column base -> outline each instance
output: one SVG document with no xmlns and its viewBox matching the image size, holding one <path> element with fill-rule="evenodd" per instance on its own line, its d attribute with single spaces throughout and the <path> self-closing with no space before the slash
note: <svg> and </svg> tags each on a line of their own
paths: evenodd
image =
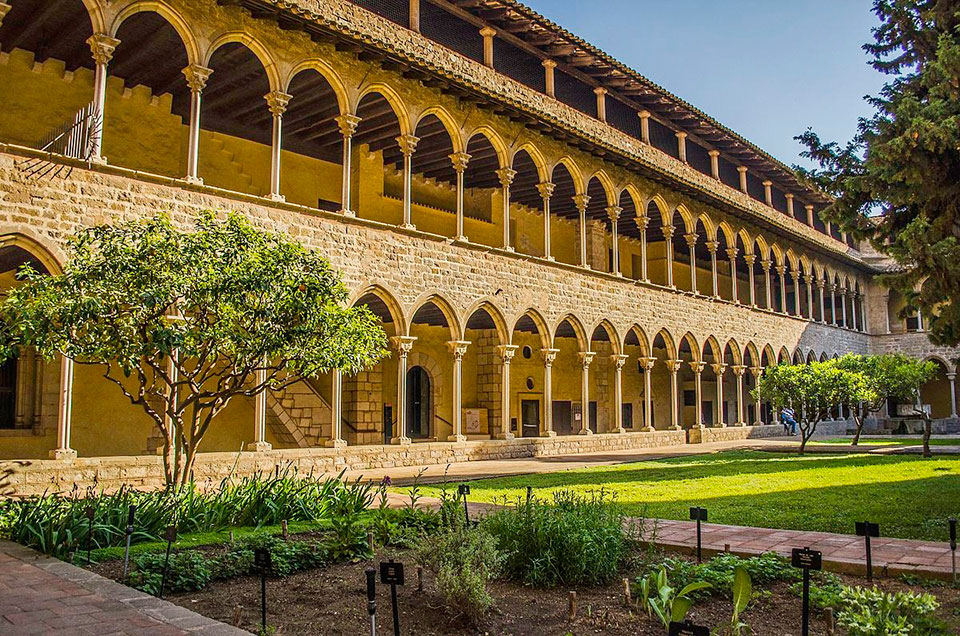
<svg viewBox="0 0 960 636">
<path fill-rule="evenodd" d="M 269 194 L 266 198 L 272 201 L 277 202 L 285 202 L 286 200 L 284 195 L 280 194 Z"/>
<path fill-rule="evenodd" d="M 456 242 L 469 242 L 469 241 L 468 237 L 464 235 L 460 235 L 460 236 L 455 237 L 452 239 Z"/>
<path fill-rule="evenodd" d="M 354 211 L 347 209 L 341 209 L 337 212 L 344 216 L 351 217 L 356 217 L 356 213 Z"/>
<path fill-rule="evenodd" d="M 744 422 L 737 422 L 733 424 L 733 426 L 738 427 L 746 427 L 748 423 Z"/>
<path fill-rule="evenodd" d="M 550 255 L 546 255 L 544 258 L 548 261 L 551 262 L 555 262 L 556 260 L 554 256 Z"/>
<path fill-rule="evenodd" d="M 415 230 L 416 228 L 415 224 L 409 223 L 405 223 L 400 225 L 401 230 L 402 229 L 411 230 Z"/>
<path fill-rule="evenodd" d="M 75 459 L 78 457 L 77 450 L 66 448 L 62 448 L 49 451 L 49 458 L 54 460 L 67 461 Z"/>
<path fill-rule="evenodd" d="M 495 439 L 502 440 L 512 440 L 516 439 L 516 435 L 511 432 L 498 433 L 500 434 L 495 435 Z"/>
<path fill-rule="evenodd" d="M 622 427 L 618 427 L 620 428 L 615 428 L 607 432 L 609 434 L 626 434 L 627 430 Z"/>
<path fill-rule="evenodd" d="M 102 156 L 92 156 L 88 161 L 92 164 L 103 165 L 107 165 L 108 162 L 106 157 Z"/>
<path fill-rule="evenodd" d="M 196 185 L 198 186 L 203 185 L 204 182 L 202 178 L 194 176 L 187 176 L 183 179 L 185 183 L 192 185 Z"/>
<path fill-rule="evenodd" d="M 623 276 L 623 274 L 619 271 L 615 271 L 617 272 L 613 272 L 613 275 L 617 277 L 622 278 Z"/>
<path fill-rule="evenodd" d="M 655 427 L 651 426 L 647 426 L 645 427 L 641 427 L 640 430 L 642 432 L 654 432 L 656 431 Z"/>
<path fill-rule="evenodd" d="M 324 442 L 324 446 L 327 448 L 341 449 L 347 447 L 347 442 L 342 439 L 329 439 Z"/>
<path fill-rule="evenodd" d="M 726 428 L 727 426 L 728 425 L 724 422 L 718 422 L 713 425 L 713 428 Z"/>
<path fill-rule="evenodd" d="M 540 436 L 540 437 L 545 438 L 553 438 L 557 437 L 557 435 L 556 431 L 552 430 L 546 430 L 548 431 L 543 431 Z"/>
<path fill-rule="evenodd" d="M 261 441 L 259 442 L 254 442 L 247 445 L 247 450 L 254 452 L 266 452 L 272 450 L 272 446 L 269 442 Z"/>
<path fill-rule="evenodd" d="M 682 426 L 678 425 L 674 425 L 670 427 L 670 429 L 675 431 L 679 431 L 683 430 Z"/>
<path fill-rule="evenodd" d="M 593 435 L 594 433 L 592 429 L 588 428 L 582 428 L 578 433 L 578 435 Z"/>
<path fill-rule="evenodd" d="M 413 444 L 411 438 L 407 437 L 395 437 L 390 439 L 390 445 L 397 445 L 404 446 Z"/>
<path fill-rule="evenodd" d="M 514 247 L 510 246 L 504 246 L 502 249 L 507 252 L 511 252 L 511 253 L 516 251 Z"/>
<path fill-rule="evenodd" d="M 447 442 L 460 443 L 465 443 L 467 440 L 466 436 L 462 435 L 451 435 L 447 437 Z"/>
</svg>

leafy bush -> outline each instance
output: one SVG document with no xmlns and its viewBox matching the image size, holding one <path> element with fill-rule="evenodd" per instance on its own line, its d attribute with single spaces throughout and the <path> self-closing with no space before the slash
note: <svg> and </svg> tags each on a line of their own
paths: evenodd
<svg viewBox="0 0 960 636">
<path fill-rule="evenodd" d="M 744 558 L 728 553 L 722 553 L 701 564 L 696 564 L 680 557 L 671 557 L 664 560 L 663 564 L 668 570 L 675 583 L 680 586 L 699 581 L 704 581 L 710 584 L 709 591 L 702 590 L 696 596 L 707 596 L 714 593 L 729 595 L 735 580 L 735 572 L 738 567 L 744 569 L 754 584 L 764 585 L 778 581 L 791 581 L 799 578 L 799 570 L 791 566 L 788 560 L 774 553 L 766 553 L 753 557 Z"/>
<path fill-rule="evenodd" d="M 165 592 L 184 592 L 202 590 L 214 577 L 210 562 L 201 552 L 194 550 L 173 553 L 170 556 Z M 153 553 L 140 556 L 135 559 L 130 582 L 134 586 L 155 596 L 159 593 L 165 559 L 165 553 Z"/>
<path fill-rule="evenodd" d="M 330 517 L 331 509 L 364 511 L 372 501 L 370 485 L 333 478 L 321 480 L 311 476 L 299 476 L 296 470 L 288 468 L 269 477 L 261 475 L 223 480 L 218 487 L 201 490 L 192 484 L 178 491 L 142 492 L 124 488 L 111 495 L 89 491 L 84 495 L 76 490 L 66 495 L 48 495 L 0 502 L 0 534 L 12 540 L 51 555 L 63 557 L 71 552 L 85 549 L 88 539 L 93 549 L 123 545 L 129 505 L 137 505 L 136 520 L 132 543 L 160 540 L 167 526 L 175 522 L 180 532 L 210 531 L 232 526 L 253 526 L 274 525 L 283 521 L 315 520 Z M 88 506 L 94 509 L 92 529 L 86 514 Z"/>
<path fill-rule="evenodd" d="M 504 556 L 497 550 L 497 542 L 482 525 L 467 525 L 461 521 L 423 540 L 417 554 L 418 561 L 436 572 L 436 588 L 444 597 L 448 605 L 461 611 L 473 621 L 477 621 L 493 604 L 493 599 L 487 591 L 487 583 L 499 575 Z"/>
<path fill-rule="evenodd" d="M 846 587 L 841 594 L 841 604 L 842 608 L 838 614 L 838 625 L 846 629 L 850 636 L 922 636 L 947 633 L 940 625 L 934 614 L 939 605 L 933 595 L 908 592 L 886 593 L 875 588 Z"/>
<path fill-rule="evenodd" d="M 487 516 L 481 523 L 497 541 L 498 549 L 505 554 L 504 572 L 509 578 L 537 587 L 550 587 L 558 585 L 601 584 L 613 579 L 633 548 L 633 541 L 624 528 L 624 518 L 607 492 L 601 490 L 585 496 L 569 491 L 555 491 L 552 504 L 534 498 L 515 507 L 502 509 Z"/>
<path fill-rule="evenodd" d="M 827 608 L 839 609 L 842 603 L 841 594 L 846 587 L 838 575 L 827 572 L 820 571 L 811 573 L 811 581 L 809 595 L 811 607 L 822 611 Z M 790 585 L 790 590 L 798 596 L 802 595 L 802 582 L 798 581 Z"/>
</svg>

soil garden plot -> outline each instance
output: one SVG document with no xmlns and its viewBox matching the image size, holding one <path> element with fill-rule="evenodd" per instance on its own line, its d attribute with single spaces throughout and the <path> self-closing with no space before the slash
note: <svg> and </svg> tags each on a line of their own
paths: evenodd
<svg viewBox="0 0 960 636">
<path fill-rule="evenodd" d="M 406 564 L 406 585 L 398 590 L 403 634 L 425 635 L 463 635 L 482 634 L 548 636 L 569 634 L 660 635 L 666 633 L 660 622 L 634 607 L 624 605 L 622 579 L 603 587 L 577 588 L 577 618 L 567 621 L 569 588 L 540 590 L 507 582 L 493 582 L 489 588 L 497 603 L 478 626 L 473 626 L 454 609 L 446 606 L 442 597 L 435 591 L 432 573 L 424 570 L 424 591 L 418 591 L 415 558 L 411 551 L 381 551 L 374 561 L 331 565 L 294 574 L 281 579 L 267 580 L 268 623 L 282 635 L 353 635 L 369 633 L 363 570 L 378 561 L 393 558 Z M 260 579 L 252 575 L 214 582 L 201 591 L 167 595 L 167 600 L 214 619 L 230 624 L 239 616 L 239 627 L 257 633 L 260 623 Z M 754 587 L 754 597 L 743 618 L 756 635 L 778 636 L 800 633 L 801 601 L 786 582 Z M 876 584 L 885 591 L 913 590 L 934 593 L 940 604 L 938 615 L 960 634 L 960 590 L 942 584 L 908 585 L 903 579 L 881 579 Z M 713 627 L 729 621 L 732 603 L 729 597 L 717 595 L 697 601 L 688 616 L 693 621 Z M 378 634 L 392 633 L 389 587 L 378 585 Z M 121 562 L 110 561 L 91 567 L 105 576 L 119 577 Z M 823 615 L 815 612 L 811 625 L 811 634 L 828 634 Z M 869 586 L 865 579 L 843 576 L 846 585 Z"/>
</svg>

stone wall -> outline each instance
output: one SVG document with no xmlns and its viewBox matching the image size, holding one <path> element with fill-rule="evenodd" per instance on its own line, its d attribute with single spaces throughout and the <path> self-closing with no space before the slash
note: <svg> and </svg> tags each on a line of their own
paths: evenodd
<svg viewBox="0 0 960 636">
<path fill-rule="evenodd" d="M 775 437 L 783 434 L 783 428 L 779 424 L 771 425 L 747 426 L 710 427 L 699 429 L 692 429 L 688 431 L 688 440 L 690 444 L 765 438 L 770 437 Z"/>
</svg>

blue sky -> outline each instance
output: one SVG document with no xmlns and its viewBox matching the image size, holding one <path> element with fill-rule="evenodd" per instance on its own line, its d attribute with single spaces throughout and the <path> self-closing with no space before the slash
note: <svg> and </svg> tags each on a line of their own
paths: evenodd
<svg viewBox="0 0 960 636">
<path fill-rule="evenodd" d="M 800 145 L 792 138 L 812 126 L 824 140 L 847 141 L 855 132 L 857 118 L 872 113 L 862 96 L 879 92 L 884 77 L 868 66 L 861 45 L 871 39 L 870 28 L 878 23 L 867 0 L 551 0 L 526 0 L 527 5 L 593 44 L 700 109 L 789 165 L 809 163 L 799 157 Z"/>
</svg>

